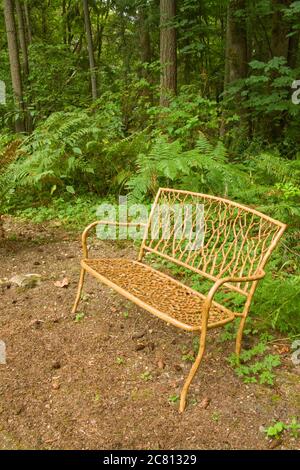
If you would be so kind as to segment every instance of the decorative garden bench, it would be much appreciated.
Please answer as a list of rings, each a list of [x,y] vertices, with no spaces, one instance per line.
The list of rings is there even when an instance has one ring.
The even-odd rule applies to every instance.
[[[255,210],[225,199],[208,195],[162,188],[157,193],[147,224],[129,223],[118,224],[131,226],[144,225],[144,235],[137,261],[123,258],[88,259],[87,236],[90,230],[99,224],[118,225],[117,222],[96,221],[85,229],[82,236],[83,254],[78,292],[72,312],[75,313],[80,299],[85,273],[88,272],[102,282],[139,306],[169,323],[187,331],[199,332],[199,351],[181,392],[180,411],[184,411],[187,392],[204,354],[207,330],[213,328],[223,326],[240,316],[240,321],[236,341],[236,355],[240,354],[242,335],[246,319],[258,281],[264,277],[264,266],[287,226]],[[206,296],[162,272],[142,262],[147,254],[161,258],[212,281],[213,285]],[[245,301],[242,313],[235,312],[213,299],[221,286],[225,286],[227,292],[233,291],[242,295]],[[168,218],[160,217],[162,213],[166,214],[166,207],[169,211]],[[180,217],[187,207],[188,216]]]

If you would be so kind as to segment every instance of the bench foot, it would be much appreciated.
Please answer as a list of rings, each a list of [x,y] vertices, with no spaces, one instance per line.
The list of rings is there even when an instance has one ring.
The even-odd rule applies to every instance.
[[[240,353],[241,349],[243,332],[246,320],[246,317],[242,317],[241,320],[238,330],[237,336],[236,339],[236,344],[235,353],[238,358],[239,358]]]
[[[191,369],[185,383],[181,392],[180,401],[179,412],[181,413],[185,410],[186,402],[186,397],[191,383],[197,371],[203,356],[205,348],[205,341],[204,344],[200,345],[199,351],[195,361],[191,368]]]
[[[84,281],[85,275],[85,269],[81,268],[80,276],[79,281],[77,293],[75,302],[72,310],[72,314],[75,314],[81,297],[81,294]]]

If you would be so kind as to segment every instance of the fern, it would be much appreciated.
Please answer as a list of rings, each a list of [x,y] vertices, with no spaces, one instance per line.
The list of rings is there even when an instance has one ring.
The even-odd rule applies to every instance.
[[[105,151],[108,140],[116,137],[121,138],[121,127],[118,115],[102,109],[100,113],[81,110],[77,110],[70,112],[60,112],[54,113],[34,130],[32,135],[24,141],[19,150],[19,157],[6,169],[6,176],[10,181],[11,188],[18,190],[26,189],[30,192],[39,191],[47,191],[52,193],[57,190],[66,190],[75,186],[83,186],[94,187],[96,191],[106,179],[100,175],[111,170],[103,166],[103,160],[100,156]],[[98,177],[92,175],[98,173]]]
[[[279,330],[284,333],[288,332],[292,332],[296,334],[300,332],[299,325],[300,284],[300,275],[289,276],[282,274],[276,279],[273,279],[271,274],[268,274],[263,283],[260,283],[254,298],[253,312],[256,312],[259,317],[263,320],[266,326],[270,326]],[[273,295],[269,295],[271,291]]]
[[[292,163],[273,153],[268,152],[264,152],[256,156],[251,158],[250,168],[252,168],[263,181],[271,184],[277,182],[282,182],[294,180],[299,182],[300,172],[300,164],[299,167],[297,161]],[[295,171],[291,173],[291,169],[293,166]]]
[[[171,185],[184,189],[214,192],[218,194],[227,195],[229,187],[236,188],[241,187],[246,177],[240,170],[232,165],[228,165],[227,158],[227,151],[220,141],[215,147],[211,145],[204,135],[202,134],[198,140],[194,149],[185,151],[183,149],[183,145],[178,139],[170,143],[165,136],[159,136],[153,141],[147,154],[139,154],[137,160],[137,171],[128,181],[127,186],[130,191],[133,198],[138,200],[145,199],[148,194],[152,194],[156,192],[158,186]]]

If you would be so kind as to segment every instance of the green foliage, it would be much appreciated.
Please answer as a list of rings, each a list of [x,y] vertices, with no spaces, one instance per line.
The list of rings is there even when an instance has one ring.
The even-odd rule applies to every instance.
[[[274,385],[274,381],[275,377],[273,369],[279,366],[281,362],[279,355],[266,354],[267,350],[266,337],[260,335],[260,341],[251,349],[242,351],[238,359],[235,354],[232,354],[228,360],[230,364],[235,370],[238,376],[242,378],[245,383],[254,383],[258,382],[261,384]]]
[[[26,95],[26,101],[31,103],[30,109],[34,123],[46,118],[54,111],[61,111],[70,106],[79,106],[88,104],[88,74],[83,63],[78,63],[78,59],[75,54],[70,54],[69,48],[63,44],[47,44],[41,42],[30,45],[30,74],[28,80],[28,85]]]
[[[292,437],[297,438],[299,438],[300,432],[300,423],[298,422],[296,417],[293,417],[290,423],[291,424],[286,425],[286,429],[288,429],[291,433]]]
[[[123,358],[119,357],[118,358],[117,356],[116,361],[118,365],[122,365],[126,362],[125,361]]]
[[[172,140],[179,139],[185,148],[192,148],[196,143],[200,134],[207,133],[212,135],[219,125],[219,119],[217,109],[216,102],[204,98],[195,90],[193,86],[184,86],[180,88],[180,93],[171,101],[170,106],[165,108],[158,106],[149,108],[148,113],[151,125],[156,129],[153,134],[162,133],[166,135]]]
[[[277,439],[282,435],[284,431],[286,431],[290,432],[292,437],[294,438],[298,438],[300,434],[300,423],[298,422],[296,417],[292,417],[290,424],[287,424],[281,421],[276,422],[272,425],[265,429],[265,432],[268,437]]]
[[[81,312],[82,313],[77,313],[74,320],[76,322],[74,323],[79,323],[81,321],[85,318],[85,313]]]
[[[194,362],[195,358],[193,354],[183,354],[182,356],[182,360],[186,362]]]
[[[253,313],[262,320],[265,327],[270,327],[275,328],[284,333],[299,333],[299,316],[300,294],[300,275],[296,274],[292,276],[287,273],[282,273],[275,279],[270,272],[267,277],[259,284],[254,298]]]
[[[223,144],[219,141],[215,147],[202,134],[198,139],[195,146],[192,150],[184,150],[182,144],[179,139],[170,142],[165,135],[160,135],[150,142],[148,152],[139,154],[137,158],[137,169],[136,174],[131,177],[127,183],[129,189],[133,198],[140,201],[145,199],[149,194],[154,194],[159,187],[169,186],[203,192],[211,192],[219,194],[227,194],[229,186],[233,187],[233,182],[236,189],[245,182],[245,175],[240,171],[238,167],[228,165],[226,149]]]
[[[150,372],[148,371],[144,371],[146,372],[143,372],[140,376],[142,380],[147,382],[148,381],[152,380],[152,376]]]
[[[248,78],[235,81],[227,88],[225,96],[225,101],[228,108],[235,107],[236,101],[236,97],[240,96],[239,103],[244,112],[243,116],[244,122],[247,121],[246,127],[250,125],[257,139],[259,137],[270,142],[277,142],[283,152],[295,155],[295,146],[294,146],[300,115],[300,107],[295,105],[292,101],[292,85],[293,81],[299,78],[299,69],[293,69],[287,65],[287,60],[283,57],[274,57],[266,62],[259,60],[253,60],[249,63],[250,71]],[[233,130],[234,139],[240,142],[239,130]],[[299,152],[299,145],[297,149]]]
[[[174,394],[174,395],[169,396],[168,400],[170,404],[175,404],[180,400],[180,396],[178,394]]]
[[[78,188],[84,188],[98,192],[106,190],[112,172],[110,167],[105,159],[106,149],[110,139],[122,137],[121,123],[117,108],[112,104],[103,104],[99,101],[96,105],[98,110],[76,110],[68,112],[57,112],[53,114],[35,129],[32,135],[25,140],[19,151],[19,157],[17,161],[13,162],[7,170],[5,177],[10,179],[10,186],[13,191],[23,191],[41,194],[46,193],[52,194],[66,191],[73,195]]]
[[[220,413],[218,411],[214,411],[211,416],[212,421],[217,422],[219,422],[220,418]]]
[[[17,210],[14,213],[18,218],[32,220],[30,221],[37,223],[53,220],[72,229],[82,229],[92,220],[96,219],[96,211],[98,206],[103,200],[99,199],[95,197],[89,197],[59,198],[53,198],[50,204],[42,206],[38,205],[37,207],[27,207],[31,203],[25,201],[25,207]]]
[[[199,348],[200,343],[199,336],[194,336],[193,339],[192,343],[193,349],[194,354],[198,354]]]
[[[285,427],[284,423],[279,421],[280,422],[276,422],[273,426],[269,426],[265,431],[267,436],[269,437],[278,439],[283,432],[285,428]]]

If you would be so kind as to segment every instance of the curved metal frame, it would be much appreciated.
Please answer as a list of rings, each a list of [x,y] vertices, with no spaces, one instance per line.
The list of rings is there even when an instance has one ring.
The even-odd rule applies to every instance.
[[[235,352],[238,357],[240,353],[243,331],[252,300],[258,281],[265,276],[264,267],[270,255],[278,243],[285,229],[286,225],[267,216],[255,210],[242,205],[222,198],[186,191],[174,190],[167,188],[161,188],[158,192],[154,201],[147,224],[135,223],[120,223],[109,221],[96,221],[87,226],[82,235],[82,246],[84,258],[81,262],[81,270],[77,294],[72,311],[74,315],[79,303],[86,272],[90,273],[101,281],[141,307],[170,323],[187,330],[196,330],[175,319],[173,320],[162,312],[155,308],[150,306],[142,300],[128,292],[98,273],[87,264],[88,257],[87,238],[90,230],[100,224],[126,226],[145,226],[145,231],[138,258],[138,262],[142,262],[145,251],[155,254],[213,280],[214,284],[205,298],[202,311],[202,321],[198,328],[200,341],[198,353],[185,382],[181,393],[179,411],[183,412],[186,405],[186,398],[189,388],[203,357],[205,350],[207,330],[212,327],[221,326],[228,321],[218,322],[211,325],[208,324],[210,309],[214,301],[214,297],[219,288],[224,285],[231,290],[238,292],[246,297],[245,305],[242,313],[232,313],[231,321],[238,317],[242,317],[237,334]],[[222,275],[216,276],[212,268],[210,272],[197,269],[193,265],[159,250],[159,242],[153,249],[147,242],[150,226],[155,210],[162,194],[173,195],[193,196],[222,204],[223,209],[227,210],[227,206],[233,206],[239,211],[246,211],[267,222],[271,228],[275,225],[274,233],[268,246],[263,243],[263,252],[261,256],[259,265],[253,274],[240,276],[236,275],[222,277]],[[259,236],[266,235],[268,226],[259,226]],[[233,274],[244,271],[239,268],[232,269]],[[254,261],[250,260],[250,267],[254,268]],[[175,284],[182,285],[179,281],[172,279]],[[246,237],[251,228],[246,228]],[[221,237],[217,234],[218,242]],[[247,264],[243,261],[243,268]],[[165,274],[159,273],[163,276],[169,277]],[[196,293],[203,298],[202,294]],[[150,270],[154,268],[147,266]]]

